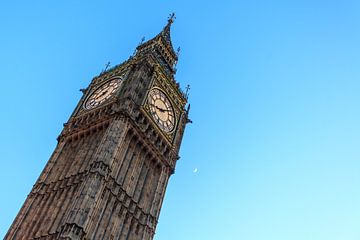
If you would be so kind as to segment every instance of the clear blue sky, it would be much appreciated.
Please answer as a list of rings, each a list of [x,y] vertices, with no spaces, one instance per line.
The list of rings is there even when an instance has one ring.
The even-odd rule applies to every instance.
[[[178,15],[171,32],[174,46],[182,49],[178,67],[177,79],[183,87],[191,83],[191,119],[195,122],[187,127],[176,172],[169,183],[155,240],[238,240],[360,240],[360,234],[360,67],[360,1],[307,0],[295,1],[156,1],[1,1],[0,6],[0,47],[1,85],[0,152],[1,164],[0,187],[0,238],[4,235],[55,147],[57,137],[81,95],[78,89],[86,87],[93,77],[99,73],[109,60],[113,65],[128,59],[143,36],[148,39],[157,34],[165,24],[168,14],[174,11]]]

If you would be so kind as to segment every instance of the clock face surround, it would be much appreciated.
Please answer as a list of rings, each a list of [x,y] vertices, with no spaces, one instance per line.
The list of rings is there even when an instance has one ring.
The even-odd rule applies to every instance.
[[[168,133],[174,130],[175,126],[175,113],[171,103],[169,99],[165,94],[164,92],[157,88],[153,88],[149,93],[148,98],[148,104],[151,116],[159,127],[164,131]]]
[[[88,98],[85,102],[84,107],[86,109],[90,109],[94,108],[98,106],[113,96],[114,93],[118,90],[122,83],[122,79],[121,78],[117,78],[109,81],[103,84],[94,91]]]

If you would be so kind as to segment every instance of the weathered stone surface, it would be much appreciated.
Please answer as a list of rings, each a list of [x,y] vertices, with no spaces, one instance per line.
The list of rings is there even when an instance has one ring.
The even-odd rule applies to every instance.
[[[83,90],[84,95],[79,102],[72,115],[58,138],[58,144],[6,235],[5,240],[40,239],[107,239],[148,240],[153,238],[166,187],[170,176],[174,171],[180,145],[188,114],[185,110],[186,98],[179,89],[174,79],[174,67],[177,57],[172,50],[169,34],[171,20],[161,33],[151,40],[139,46],[137,54],[125,62],[94,78],[87,89]],[[154,87],[163,91],[169,98],[175,114],[177,128],[170,132],[163,131],[158,127],[155,119],[148,110],[147,94]],[[105,83],[115,79],[122,81],[120,88],[103,101],[102,96],[107,96],[108,92],[97,91],[99,105],[93,108],[84,109],[84,104],[92,93]]]

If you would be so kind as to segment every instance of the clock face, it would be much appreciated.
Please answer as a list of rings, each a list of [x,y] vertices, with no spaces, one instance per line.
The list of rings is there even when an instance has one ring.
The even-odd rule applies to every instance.
[[[119,88],[122,82],[122,79],[114,79],[112,80],[107,82],[102,85],[98,88],[89,96],[84,105],[85,110],[86,109],[91,109],[96,107],[110,98]]]
[[[150,92],[148,96],[148,103],[151,115],[156,123],[162,130],[166,132],[170,132],[174,129],[175,125],[175,113],[170,101],[168,98],[161,90],[155,88],[150,91]]]

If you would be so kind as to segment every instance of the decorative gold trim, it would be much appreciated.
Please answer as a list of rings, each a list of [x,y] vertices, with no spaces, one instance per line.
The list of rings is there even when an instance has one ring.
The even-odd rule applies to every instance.
[[[177,113],[174,107],[175,104],[174,104],[172,100],[169,96],[166,91],[159,87],[155,86],[156,87],[153,87],[149,90],[147,95],[146,97],[146,101],[147,109],[150,115],[152,120],[158,127],[162,132],[164,132],[169,135],[173,133],[176,129],[178,121],[177,117],[178,117],[176,113]],[[171,131],[167,131],[161,128],[157,122],[156,122],[149,106],[149,104],[148,100],[150,95],[154,90],[158,90],[164,94],[167,99],[170,103],[171,106],[170,106],[173,112],[174,116],[174,122],[173,127]]]
[[[114,93],[120,91],[121,87],[122,89],[124,79],[123,76],[117,76],[119,77],[114,77],[108,80],[103,82],[98,86],[91,91],[84,101],[82,105],[82,108],[87,111],[95,109],[103,105],[107,102],[111,100],[116,94]],[[86,105],[89,99],[93,96],[96,91],[102,87],[110,82],[114,81],[115,80],[119,80],[119,85],[115,91],[115,92],[113,92],[109,98],[102,102],[98,105],[94,107],[88,108],[87,109]]]

